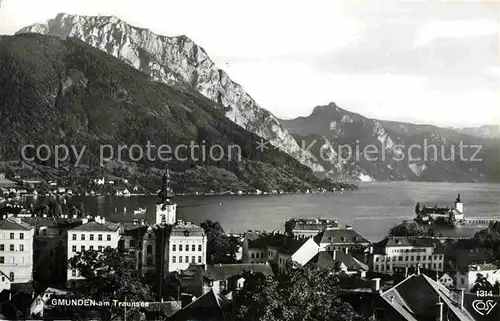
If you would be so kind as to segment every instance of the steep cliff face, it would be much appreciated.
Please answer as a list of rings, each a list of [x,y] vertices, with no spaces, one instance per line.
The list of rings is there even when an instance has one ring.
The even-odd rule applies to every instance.
[[[240,85],[231,80],[225,72],[219,69],[203,49],[186,36],[170,37],[158,35],[148,30],[132,26],[115,17],[58,14],[55,18],[44,24],[35,24],[22,29],[17,33],[36,33],[59,36],[63,38],[70,37],[75,37],[94,47],[118,58],[137,69],[149,75],[154,80],[163,82],[171,86],[190,86],[211,100],[224,106],[226,116],[237,124],[269,141],[272,145],[290,155],[304,165],[319,173],[324,172],[324,168],[314,158],[309,152],[303,150],[292,136],[281,124],[279,120],[268,111],[260,107]]]
[[[324,167],[328,176],[335,179],[379,180],[457,181],[479,181],[499,179],[498,157],[499,153],[497,141],[477,138],[451,130],[429,125],[420,125],[398,122],[392,122],[367,118],[340,108],[334,102],[328,105],[315,107],[310,116],[280,121],[299,141],[307,141],[307,148]],[[460,145],[464,147],[460,153]]]

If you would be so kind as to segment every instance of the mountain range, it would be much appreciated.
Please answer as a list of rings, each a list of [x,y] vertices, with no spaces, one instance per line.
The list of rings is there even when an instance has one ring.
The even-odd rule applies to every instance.
[[[175,189],[179,192],[217,192],[259,189],[266,191],[281,189],[288,191],[315,188],[333,188],[339,186],[314,175],[310,169],[278,149],[258,149],[258,144],[262,139],[225,117],[223,108],[190,87],[173,87],[161,82],[151,81],[150,77],[118,59],[75,38],[62,38],[31,33],[0,37],[0,124],[7,134],[0,136],[0,160],[6,161],[19,158],[22,147],[30,144],[34,146],[46,145],[50,148],[63,144],[87,148],[83,164],[91,169],[99,166],[101,156],[111,156],[102,152],[100,146],[110,145],[115,152],[109,163],[111,173],[120,172],[119,176],[146,185],[161,178],[159,171],[165,163],[160,160],[170,157],[169,165],[174,174]],[[26,158],[36,158],[28,165],[34,168],[55,165],[54,157],[45,159],[46,153],[37,154],[34,147],[26,151]],[[212,146],[223,146],[215,150],[214,157],[203,156],[200,147],[193,153],[186,147],[175,152],[177,146],[189,146],[193,144],[206,147],[206,156]],[[75,154],[58,168],[69,176],[74,175]],[[138,145],[143,150],[130,147],[118,157],[119,146],[131,146]],[[167,154],[158,152],[161,145],[167,145],[174,151]],[[151,152],[146,155],[145,148],[149,143]]]
[[[146,29],[135,27],[113,16],[91,16],[71,15],[62,13],[44,23],[38,23],[21,29],[17,34],[34,33],[56,36],[62,38],[76,38],[122,61],[149,76],[152,80],[163,83],[176,90],[197,92],[209,100],[231,121],[267,140],[274,146],[314,172],[319,177],[327,177],[338,180],[410,180],[433,181],[483,181],[499,179],[498,150],[498,141],[473,129],[454,130],[428,125],[419,125],[370,119],[343,109],[333,103],[315,108],[310,116],[287,120],[279,119],[262,107],[210,59],[206,51],[185,36],[169,37],[158,35]],[[444,160],[441,154],[449,153],[461,143],[471,145],[482,145],[476,158],[482,158],[480,162],[457,160]],[[413,144],[421,146],[426,142],[436,147],[440,155],[434,160],[400,159],[403,155],[407,156],[410,150],[424,158],[422,150],[409,149]],[[362,150],[368,145],[376,147],[377,160],[367,156]],[[360,151],[348,154],[338,149],[349,146],[355,151],[357,146]],[[465,152],[469,158],[475,153],[472,147]]]

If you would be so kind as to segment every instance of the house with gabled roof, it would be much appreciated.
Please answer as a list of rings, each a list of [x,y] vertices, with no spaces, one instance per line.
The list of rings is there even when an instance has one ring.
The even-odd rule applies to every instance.
[[[322,251],[323,250],[331,251],[336,250],[363,250],[371,244],[368,240],[352,229],[349,225],[344,228],[326,229],[317,234],[314,238],[319,245]]]
[[[367,265],[353,257],[352,255],[343,251],[337,250],[332,251],[322,251],[318,253],[310,260],[305,264],[308,265],[315,264],[321,267],[329,267],[333,268],[339,272],[349,275],[355,276],[365,277],[369,269]]]
[[[417,272],[417,274],[413,274],[380,295],[391,309],[385,308],[385,311],[379,311],[379,315],[385,314],[386,320],[396,320],[417,321],[438,320],[443,321],[447,320],[454,321],[475,321],[476,319],[471,312],[471,307],[465,305],[464,295],[463,291],[452,290],[424,275]],[[394,315],[396,311],[398,318],[392,317],[387,319],[387,316]]]

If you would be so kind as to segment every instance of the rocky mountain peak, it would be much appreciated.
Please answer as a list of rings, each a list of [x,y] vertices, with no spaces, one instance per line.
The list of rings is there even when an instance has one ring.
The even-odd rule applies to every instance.
[[[290,155],[316,172],[321,172],[325,169],[317,162],[310,152],[303,150],[275,116],[261,106],[238,84],[234,81],[212,61],[204,49],[185,36],[170,37],[158,35],[147,29],[135,27],[113,16],[84,16],[61,13],[44,24],[35,24],[22,29],[17,33],[36,33],[66,37],[75,37],[94,47],[118,58],[137,69],[147,74],[155,81],[160,81],[172,86],[190,86],[206,97],[222,106],[227,117],[244,128],[268,140],[271,144]]]

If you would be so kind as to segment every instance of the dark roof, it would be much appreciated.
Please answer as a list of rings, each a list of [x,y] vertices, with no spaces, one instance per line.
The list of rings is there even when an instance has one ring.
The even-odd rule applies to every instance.
[[[0,229],[5,230],[30,230],[34,228],[34,227],[20,219],[20,218],[9,217],[9,218],[1,220],[0,221]]]
[[[367,266],[353,257],[351,254],[347,254],[343,251],[336,250],[330,252],[324,251],[320,252],[313,257],[307,264],[316,264],[321,267],[331,267],[336,268],[341,262],[345,265],[349,271],[357,271],[361,270],[368,271],[368,266]],[[335,259],[333,258],[335,253]]]
[[[224,311],[229,304],[228,300],[225,297],[215,294],[212,289],[182,309],[174,314],[169,320],[180,320],[184,321],[188,320],[205,321],[224,321],[228,320]]]
[[[92,221],[87,223],[71,229],[71,231],[91,231],[114,232],[118,230],[119,228],[119,224],[111,222],[106,221],[105,223],[99,223],[95,221]]]
[[[461,310],[458,304],[459,295],[441,284],[422,274],[418,275],[412,275],[390,289],[380,295],[406,320],[413,321],[427,321],[436,320],[437,312],[437,304],[439,301],[444,303],[449,314],[453,314],[461,321],[474,321],[474,319],[466,309]]]
[[[319,233],[315,237],[316,243],[320,244],[324,243],[333,244],[342,244],[346,243],[355,244],[369,244],[370,242],[355,231],[356,230],[349,229],[328,229]]]
[[[177,301],[166,301],[164,302],[149,302],[147,307],[146,308],[147,311],[152,312],[156,312],[161,311],[166,317],[170,317],[182,308],[181,302]]]
[[[30,217],[28,218],[24,218],[21,220],[33,226],[39,227],[42,226],[51,227],[59,225],[74,224],[83,222],[82,221],[82,219],[74,218],[54,218],[34,217]]]
[[[246,272],[261,273],[265,276],[275,276],[270,266],[266,264],[223,264],[221,265],[207,265],[205,273],[205,276],[211,280],[226,280],[234,276],[242,276]]]
[[[170,236],[204,236],[205,234],[204,229],[194,224],[177,224],[173,226],[170,233]]]
[[[430,237],[388,237],[383,240],[375,244],[374,245],[374,253],[384,253],[384,249],[388,247],[406,247],[410,246],[417,247],[426,247],[431,248],[435,247],[434,254],[444,254],[445,248],[439,239],[434,239]]]

